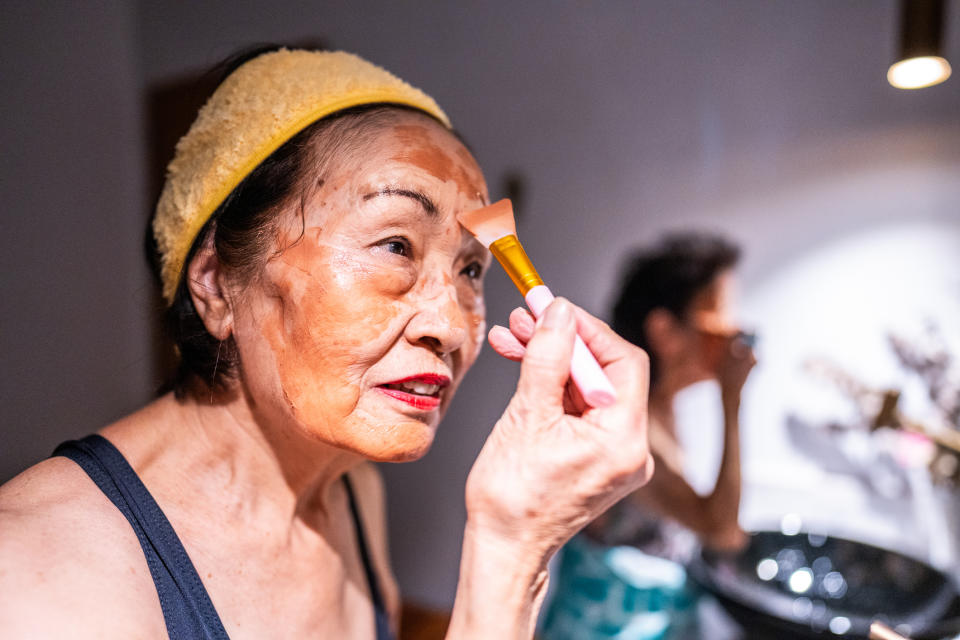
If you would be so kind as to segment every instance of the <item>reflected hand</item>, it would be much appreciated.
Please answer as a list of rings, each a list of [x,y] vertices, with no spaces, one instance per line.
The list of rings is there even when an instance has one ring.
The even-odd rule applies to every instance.
[[[510,316],[510,329],[494,326],[488,338],[499,355],[522,362],[517,391],[491,433],[472,469],[467,484],[468,530],[492,543],[546,563],[552,553],[580,529],[627,494],[646,483],[654,470],[647,443],[648,360],[644,352],[616,335],[608,326],[565,300],[556,299],[537,323],[527,312],[517,309]],[[577,330],[617,390],[618,401],[610,407],[592,408],[583,402],[569,378],[571,352]]]
[[[726,344],[717,371],[717,377],[721,390],[722,396],[725,402],[739,402],[742,389],[750,372],[757,363],[756,355],[749,343],[742,338],[741,333],[725,338]]]

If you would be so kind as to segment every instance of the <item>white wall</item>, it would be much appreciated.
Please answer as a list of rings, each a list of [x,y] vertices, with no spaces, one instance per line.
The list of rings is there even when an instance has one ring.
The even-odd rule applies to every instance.
[[[203,68],[241,46],[254,42],[314,39],[367,56],[436,96],[472,145],[496,196],[506,172],[518,168],[526,177],[529,195],[519,231],[541,272],[555,290],[602,314],[610,301],[622,252],[673,227],[694,225],[720,228],[744,242],[748,256],[744,266],[746,293],[776,267],[839,234],[912,215],[937,219],[955,216],[960,197],[949,185],[960,164],[960,78],[918,93],[893,90],[885,81],[885,69],[894,51],[896,3],[890,0],[780,2],[757,0],[650,2],[376,2],[366,0],[323,2],[214,0],[206,2],[140,3],[134,30],[125,23],[83,24],[117,48],[115,59],[85,38],[79,57],[47,38],[33,48],[49,51],[33,68],[61,74],[67,61],[97,78],[111,99],[137,83],[122,79],[129,70],[94,73],[103,59],[131,61],[128,38],[135,33],[141,82],[148,83]],[[517,370],[486,352],[468,377],[431,453],[421,462],[384,468],[390,490],[393,557],[407,595],[438,606],[449,605],[454,590],[463,516],[462,491],[469,465],[510,394]],[[46,347],[44,334],[23,321],[15,340],[40,346],[48,368],[19,387],[26,401],[36,405],[48,378],[61,369],[63,382],[90,381],[59,406],[76,408],[96,401],[120,410],[139,397],[134,389],[112,385],[110,376],[76,376],[83,366]],[[488,288],[490,322],[502,321],[520,298],[496,270]],[[878,202],[874,187],[882,179],[888,195],[905,176],[902,194],[917,193],[917,206],[908,211]],[[105,325],[123,348],[97,359],[100,367],[123,366],[137,350],[133,340],[116,335],[114,321]],[[62,299],[91,277],[77,268],[61,294],[46,305],[47,315],[66,317]],[[947,36],[950,58],[960,67],[960,11],[954,1]],[[111,164],[87,168],[103,180],[127,181],[131,173]],[[139,192],[134,182],[124,182],[110,212],[137,200]],[[925,185],[944,183],[937,204],[924,200]],[[86,229],[102,230],[102,218],[90,213]],[[58,414],[45,419],[75,425],[74,416]],[[90,313],[83,299],[69,313]],[[110,157],[136,161],[129,149]],[[104,315],[129,319],[132,309]],[[19,265],[44,263],[27,254]],[[109,143],[128,138],[119,130]],[[91,340],[89,330],[74,342]],[[19,407],[16,420],[30,413]]]

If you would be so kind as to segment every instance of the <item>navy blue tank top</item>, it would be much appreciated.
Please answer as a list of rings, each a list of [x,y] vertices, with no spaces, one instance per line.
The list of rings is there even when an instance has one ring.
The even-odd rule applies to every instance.
[[[135,532],[143,550],[158,593],[169,637],[173,640],[226,640],[228,636],[198,574],[173,528],[136,473],[119,451],[104,437],[94,434],[82,439],[61,443],[52,455],[66,457],[77,463],[126,517]],[[377,576],[368,551],[361,519],[349,478],[345,474],[343,478],[346,488],[360,552],[374,607],[377,640],[393,640]]]

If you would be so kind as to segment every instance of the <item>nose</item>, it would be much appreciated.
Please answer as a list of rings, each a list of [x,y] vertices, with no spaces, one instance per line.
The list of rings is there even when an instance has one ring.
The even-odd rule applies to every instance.
[[[468,330],[466,317],[459,300],[455,286],[451,283],[438,284],[433,295],[424,295],[418,303],[418,309],[407,325],[405,333],[407,340],[414,344],[423,344],[439,354],[450,353],[460,348],[466,339]]]

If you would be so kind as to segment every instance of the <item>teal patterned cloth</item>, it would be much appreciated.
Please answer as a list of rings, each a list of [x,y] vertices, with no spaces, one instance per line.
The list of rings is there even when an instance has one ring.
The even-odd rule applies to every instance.
[[[560,552],[559,565],[552,579],[554,583],[553,596],[547,606],[538,636],[544,640],[675,640],[695,636],[694,621],[695,592],[689,585],[683,567],[675,562],[647,554],[632,546],[604,546],[581,534],[571,540]]]

